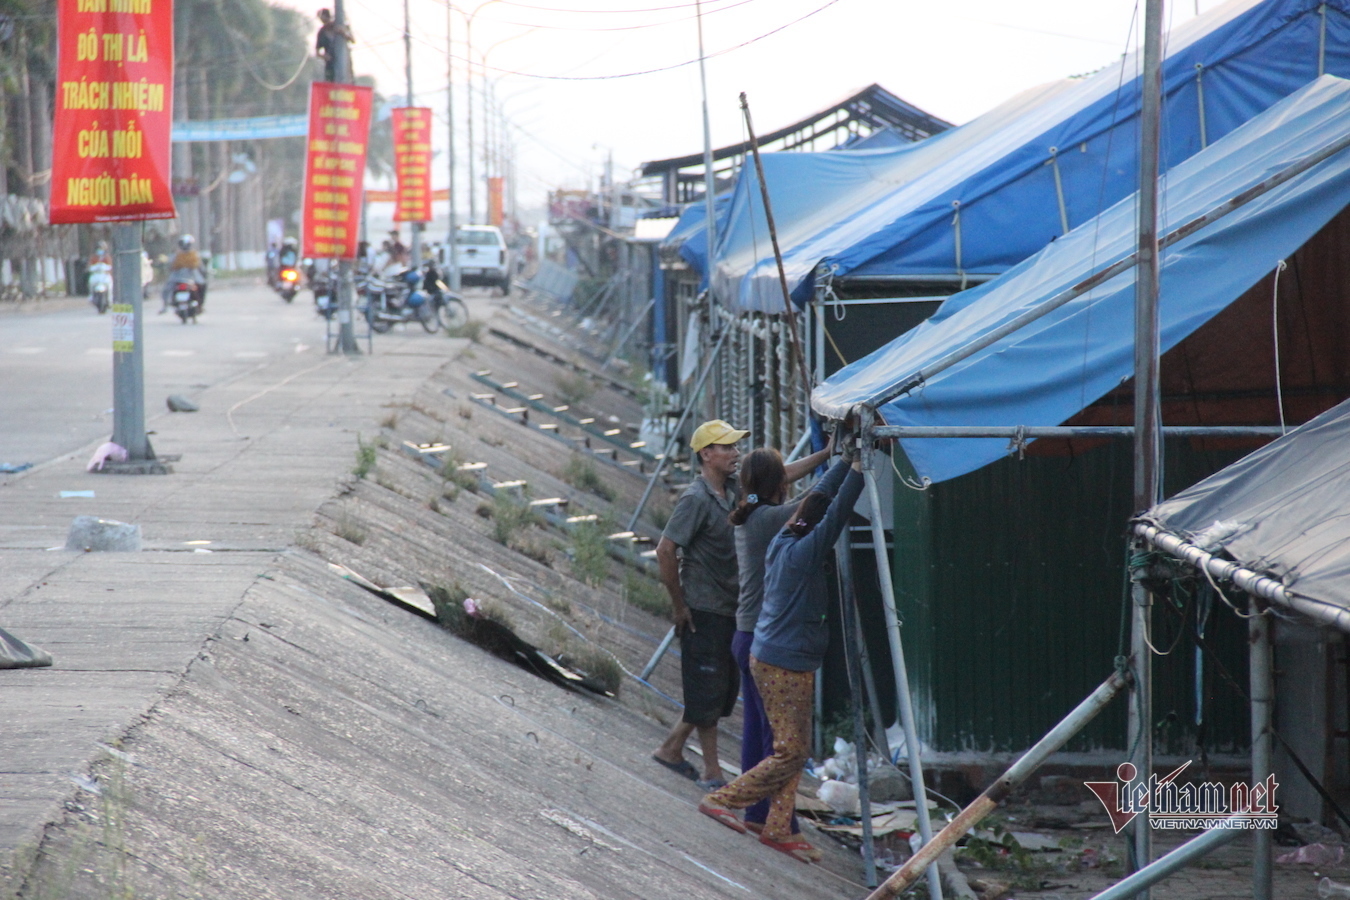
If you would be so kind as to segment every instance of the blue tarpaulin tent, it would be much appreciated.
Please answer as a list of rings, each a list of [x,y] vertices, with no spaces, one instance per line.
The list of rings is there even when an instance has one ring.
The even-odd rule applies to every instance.
[[[838,154],[772,154],[764,158],[792,296],[800,304],[810,298],[818,265],[840,276],[960,276],[1003,272],[1137,189],[1138,59],[1132,54],[1087,78],[1031,92],[985,117],[905,148],[860,152],[852,164],[879,172],[873,183],[857,189],[840,171],[849,164]],[[1171,31],[1166,42],[1161,165],[1165,170],[1185,160],[1324,72],[1350,77],[1350,0],[1233,0]],[[719,242],[714,282],[719,299],[742,308],[772,311],[782,308],[777,272],[763,222],[753,168],[744,168],[734,194],[732,220]]]
[[[878,407],[890,425],[1058,425],[1127,379],[1132,373],[1134,272],[1132,268],[932,378],[916,391]],[[1136,242],[1136,197],[1132,195],[991,283],[951,296],[932,318],[871,355],[839,371],[813,393],[812,406],[820,415],[840,417],[857,405],[877,401],[912,374],[1133,252]],[[1350,151],[1340,153],[1174,244],[1162,254],[1160,299],[1161,347],[1164,352],[1204,324],[1309,239],[1350,202]],[[1324,75],[1171,171],[1159,184],[1162,233],[1198,216],[1350,134],[1350,81]],[[904,450],[918,473],[936,482],[971,472],[1007,454],[1006,440],[936,438],[904,441]]]

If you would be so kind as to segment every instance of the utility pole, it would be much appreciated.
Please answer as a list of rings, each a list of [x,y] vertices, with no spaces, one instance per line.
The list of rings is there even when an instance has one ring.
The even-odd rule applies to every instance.
[[[711,140],[703,34],[701,12],[701,0],[696,0],[696,13],[698,34],[699,67],[702,96],[702,107],[705,175],[705,200],[707,251],[709,274],[709,297],[712,298],[712,284],[711,273],[716,237],[715,208],[715,178]]]
[[[1145,0],[1141,98],[1138,212],[1138,264],[1136,270],[1134,372],[1134,477],[1133,508],[1136,514],[1152,507],[1159,499],[1159,466],[1161,451],[1159,388],[1159,335],[1158,292],[1159,274],[1157,216],[1161,90],[1163,0]],[[1137,783],[1149,784],[1153,763],[1152,661],[1150,644],[1151,594],[1142,581],[1144,572],[1131,566],[1131,656],[1134,670],[1133,695],[1129,710],[1131,761]],[[1149,865],[1152,855],[1151,827],[1148,815],[1138,815],[1132,823],[1133,870]],[[1138,900],[1150,900],[1150,889],[1137,894]]]
[[[455,185],[456,163],[453,91],[453,68],[452,35],[453,3],[446,2],[447,70],[447,118],[448,140],[447,150],[449,177],[448,195],[449,199],[449,230],[447,245],[450,290],[458,292],[461,288],[456,241],[458,227],[456,210],[457,198]]]
[[[352,279],[353,267],[351,260],[345,258],[338,260],[338,309],[339,329],[337,351],[350,356],[360,355],[360,350],[356,340],[353,320],[354,296]],[[333,47],[335,65],[336,83],[351,84],[351,68],[345,16],[344,0],[334,0],[334,22],[337,36]]]
[[[406,88],[407,99],[406,104],[408,108],[412,108],[414,104],[414,96],[412,70],[410,19],[409,0],[404,0],[403,6],[405,22],[404,32]],[[412,266],[416,268],[420,267],[422,258],[421,247],[421,234],[425,224],[419,222],[410,222],[411,244],[410,249]]]
[[[142,286],[141,282],[142,226],[139,222],[120,222],[113,226],[113,283],[114,343],[113,366],[113,442],[126,449],[128,455],[126,463],[105,465],[110,471],[133,473],[160,474],[168,471],[156,461],[145,428],[143,322]]]

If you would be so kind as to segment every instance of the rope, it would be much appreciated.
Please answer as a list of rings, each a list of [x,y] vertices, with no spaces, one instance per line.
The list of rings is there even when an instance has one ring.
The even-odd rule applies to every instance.
[[[1280,259],[1277,264],[1274,275],[1273,284],[1272,313],[1272,337],[1274,352],[1274,369],[1276,396],[1282,435],[1287,433],[1286,417],[1283,403],[1280,364],[1278,317],[1278,290],[1280,273],[1287,268],[1286,260]]]

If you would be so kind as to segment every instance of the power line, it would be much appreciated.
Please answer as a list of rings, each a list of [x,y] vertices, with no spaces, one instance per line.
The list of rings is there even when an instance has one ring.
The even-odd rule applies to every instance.
[[[479,67],[503,75],[508,75],[541,80],[566,81],[590,81],[613,80],[666,72],[689,66],[698,62],[698,57],[678,63],[646,70],[604,75],[550,75],[525,72],[485,65]],[[841,0],[829,0],[825,4],[785,24],[745,41],[707,55],[703,58],[716,58],[736,51],[759,42],[820,13],[839,2]],[[451,53],[452,59],[471,65],[478,64],[469,58]],[[427,41],[419,39],[423,43],[436,49],[440,52],[444,51]]]
[[[639,9],[581,10],[542,6],[518,2],[514,0],[497,0],[505,5],[541,11],[574,14],[595,14],[599,15],[626,14],[667,11],[672,10],[692,9],[698,7],[699,3],[688,3],[659,7]],[[708,0],[710,5],[717,0]],[[719,10],[709,10],[710,12]]]
[[[603,27],[553,25],[507,21],[503,20],[496,24],[510,25],[556,31],[605,32],[615,32],[641,30],[651,28],[662,27],[689,21],[695,19],[697,15],[689,15],[682,17],[634,25]],[[707,16],[717,12],[727,11],[751,3],[758,0],[738,0],[729,5],[707,11],[702,15]]]

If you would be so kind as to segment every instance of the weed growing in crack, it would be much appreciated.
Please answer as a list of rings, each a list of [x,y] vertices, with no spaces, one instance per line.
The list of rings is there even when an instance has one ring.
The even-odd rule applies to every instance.
[[[571,531],[570,553],[572,574],[579,580],[592,587],[597,587],[603,582],[609,571],[606,536],[600,525],[588,522],[579,525]]]
[[[614,490],[606,484],[597,471],[593,461],[578,454],[574,453],[569,459],[562,475],[564,481],[581,490],[585,490],[609,502],[613,502],[616,496]]]
[[[625,577],[623,595],[628,604],[658,617],[667,618],[673,613],[669,597],[662,585],[652,579],[630,570]]]
[[[377,447],[375,442],[366,443],[358,433],[357,441],[358,445],[356,452],[356,462],[352,472],[357,478],[364,479],[375,467],[377,460]]]

